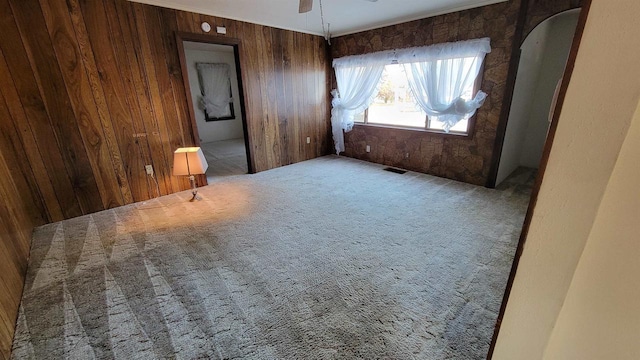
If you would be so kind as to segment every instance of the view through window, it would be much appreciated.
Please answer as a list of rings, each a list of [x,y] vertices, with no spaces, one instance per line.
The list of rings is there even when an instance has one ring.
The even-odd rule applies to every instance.
[[[416,102],[408,83],[407,76],[406,77],[404,66],[400,64],[390,64],[385,66],[380,82],[378,95],[374,101],[367,110],[355,116],[354,121],[357,123],[362,123],[413,128],[418,128],[443,131],[443,123],[437,120],[437,117],[428,117]],[[450,132],[457,133],[467,133],[470,116],[467,116],[450,129]],[[464,90],[463,99],[471,99],[474,86]]]

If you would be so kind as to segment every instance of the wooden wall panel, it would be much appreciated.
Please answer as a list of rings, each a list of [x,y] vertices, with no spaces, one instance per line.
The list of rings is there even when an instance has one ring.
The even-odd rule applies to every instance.
[[[66,62],[60,63],[56,57],[53,41],[73,41],[73,39],[57,39],[52,40],[45,24],[45,17],[37,0],[11,1],[11,9],[13,13],[29,59],[30,71],[34,74],[58,145],[58,151],[62,156],[66,170],[70,177],[74,192],[69,194],[64,194],[65,197],[75,196],[78,202],[81,213],[89,213],[104,209],[103,202],[100,196],[95,196],[100,192],[88,153],[85,148],[85,139],[89,141],[97,141],[90,138],[92,133],[96,131],[83,113],[75,114],[62,70],[68,71],[65,75],[75,71],[76,76],[81,69],[75,67],[80,59],[70,59]],[[64,46],[70,46],[69,51],[73,50],[73,42],[67,42]],[[76,94],[79,90],[71,89],[72,94]],[[14,79],[24,74],[17,74]]]
[[[176,18],[179,31],[204,34],[198,26],[204,21],[209,22],[212,27],[223,26],[227,27],[227,37],[241,40],[240,58],[245,96],[247,122],[255,170],[260,171],[309,159],[331,153],[331,143],[329,114],[327,104],[330,75],[326,43],[322,37],[288,31],[250,23],[229,20],[206,15],[188,13],[177,11]],[[306,136],[311,137],[311,144],[306,144]]]
[[[227,37],[238,39],[241,46],[240,61],[245,91],[246,114],[254,171],[261,171],[323,155],[329,152],[329,123],[326,105],[328,71],[325,42],[322,38],[264,26],[118,0],[0,0],[0,7],[7,10],[0,15],[0,50],[4,56],[0,62],[0,75],[10,116],[3,120],[20,129],[19,136],[26,144],[25,152],[39,187],[39,201],[48,221],[55,221],[187,189],[189,185],[185,178],[171,176],[172,154],[176,147],[198,145],[193,133],[175,36],[176,32],[204,34],[199,28],[202,21],[227,27]],[[159,184],[149,178],[144,171],[145,164],[152,164]],[[311,137],[311,144],[306,144],[306,137]]]
[[[131,196],[118,151],[112,122],[107,120],[108,112],[105,102],[103,90],[100,85],[93,55],[88,43],[82,17],[75,1],[69,1],[69,10],[55,5],[55,0],[42,0],[41,4],[47,27],[69,99],[78,123],[78,129],[83,142],[75,144],[78,148],[84,147],[100,197],[102,206],[86,210],[85,213],[121,205],[131,201]],[[90,199],[94,199],[96,195],[90,194]],[[77,41],[78,46],[69,46]]]
[[[17,134],[20,138],[24,150],[25,160],[25,164],[29,165],[36,179],[39,179],[39,190],[44,203],[42,208],[47,213],[45,218],[55,221],[63,219],[63,213],[57,198],[56,193],[47,173],[47,168],[45,164],[46,157],[42,157],[34,136],[31,130],[31,126],[26,114],[28,110],[23,107],[19,96],[14,86],[5,86],[0,89],[0,92],[6,101],[8,113],[3,114],[2,118],[8,119],[12,117],[16,120],[15,123],[8,121],[3,121],[1,125],[2,127],[15,125]],[[13,84],[3,52],[0,50],[0,82],[7,84]]]
[[[199,27],[202,21],[227,28],[227,37],[238,39],[248,133],[254,171],[262,171],[330,153],[330,133],[327,103],[329,71],[326,42],[320,37],[248,23],[117,0],[0,0],[0,98],[0,211],[0,359],[8,354],[27,262],[31,230],[36,226],[187,189],[189,185],[187,178],[171,176],[173,152],[177,147],[198,145],[192,126],[175,36],[175,32],[204,34]],[[158,183],[145,174],[145,164],[153,165]]]
[[[9,122],[0,122],[0,189],[0,245],[0,359],[9,358],[9,353],[27,266],[31,234],[33,227],[45,223],[47,216],[41,202],[35,175],[26,161],[26,151],[15,127]],[[5,98],[0,92],[0,119],[6,119],[10,116]]]
[[[146,71],[145,63],[140,56],[141,43],[138,34],[135,12],[131,10],[131,4],[118,0],[107,2],[107,7],[112,6],[106,13],[111,17],[110,24],[112,35],[120,31],[122,35],[120,42],[114,42],[121,59],[121,69],[126,84],[129,104],[132,109],[132,117],[134,121],[136,132],[133,139],[139,150],[141,165],[151,164],[154,168],[158,182],[157,186],[146,174],[141,174],[147,181],[147,195],[151,197],[172,192],[172,185],[166,156],[152,156],[152,154],[164,154],[163,142],[158,135],[159,131],[154,111],[149,83]],[[117,16],[113,14],[114,8]],[[141,198],[143,193],[138,193]],[[127,67],[130,73],[125,70]]]
[[[55,192],[56,198],[62,213],[62,218],[77,216],[82,214],[79,204],[73,190],[71,179],[67,172],[62,154],[58,147],[58,142],[54,133],[36,77],[30,66],[29,59],[11,11],[7,0],[0,0],[0,8],[7,10],[0,12],[0,48],[4,56],[4,62],[7,66],[2,68],[2,82],[0,89],[4,94],[11,112],[11,118],[2,118],[0,121],[12,121],[19,126],[24,123],[20,120],[27,120],[29,127],[25,129],[35,141],[38,151],[37,157],[42,159],[49,179]],[[50,214],[49,220],[61,220],[50,213],[54,212],[52,204],[47,202],[47,209]],[[39,177],[39,186],[42,190],[46,185],[40,185],[47,177]],[[35,169],[34,156],[30,156],[29,159]],[[21,117],[20,109],[22,109],[25,117]],[[9,94],[14,92],[18,97]]]
[[[86,54],[88,73],[100,74],[98,81],[103,85],[95,87],[100,106],[101,114],[109,113],[117,127],[105,125],[105,135],[108,128],[111,142],[109,147],[113,149],[117,146],[120,151],[112,151],[119,175],[117,179],[122,179],[122,191],[125,204],[133,201],[132,194],[147,193],[146,173],[143,166],[148,163],[148,152],[142,152],[138,147],[132,134],[144,132],[135,128],[132,110],[124,83],[125,76],[113,76],[122,72],[130,72],[129,63],[123,63],[116,58],[116,54],[122,54],[115,49],[117,42],[113,42],[111,38],[122,38],[122,32],[118,26],[110,26],[109,21],[117,21],[115,9],[111,12],[107,12],[103,4],[98,3],[93,6],[87,6],[87,2],[74,0],[69,2],[72,6],[72,17],[79,43],[94,44],[91,48],[82,45],[82,49],[93,50],[93,54]],[[107,18],[104,14],[109,14],[112,18]]]

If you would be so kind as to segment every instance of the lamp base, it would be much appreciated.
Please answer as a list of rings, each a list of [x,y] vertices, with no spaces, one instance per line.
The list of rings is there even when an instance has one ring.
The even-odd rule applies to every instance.
[[[198,201],[202,199],[197,193],[197,190],[195,182],[195,177],[192,175],[190,175],[189,178],[191,185],[193,197],[188,201],[193,202],[197,200],[199,200]]]

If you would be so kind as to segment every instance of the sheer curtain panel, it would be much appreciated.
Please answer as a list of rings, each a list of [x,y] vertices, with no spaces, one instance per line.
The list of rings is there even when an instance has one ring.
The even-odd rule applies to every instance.
[[[363,111],[372,104],[378,93],[378,87],[385,65],[395,63],[402,64],[412,93],[418,104],[428,115],[444,123],[444,128],[446,132],[462,119],[473,114],[484,102],[486,94],[480,91],[472,97],[473,85],[481,68],[485,55],[491,51],[489,37],[472,40],[395,50],[338,58],[333,61],[338,89],[331,92],[333,96],[331,118],[333,137],[337,154],[344,150],[344,132],[350,131],[354,124],[354,115]]]
[[[348,132],[354,127],[354,115],[363,111],[372,103],[378,93],[377,88],[385,65],[391,61],[391,52],[378,53],[340,58],[333,61],[338,89],[331,91],[333,95],[331,117],[332,130],[336,153],[337,154],[345,150],[344,143],[344,135],[343,131]]]
[[[229,65],[221,63],[196,63],[201,91],[200,103],[200,107],[207,112],[208,116],[216,118],[227,116],[229,112],[229,104],[232,100],[229,95],[230,93],[230,88]]]
[[[474,114],[477,109],[483,104],[487,94],[479,90],[474,97],[472,93],[475,81],[482,66],[485,55],[491,51],[489,38],[471,40],[441,44],[425,47],[408,49],[397,54],[397,62],[403,64],[410,88],[417,102],[427,115],[443,122],[444,131],[447,132],[461,120]]]

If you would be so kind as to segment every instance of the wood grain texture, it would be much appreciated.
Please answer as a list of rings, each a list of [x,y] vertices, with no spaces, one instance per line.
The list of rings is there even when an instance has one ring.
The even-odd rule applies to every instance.
[[[42,158],[46,171],[56,195],[56,200],[59,204],[62,212],[62,218],[77,216],[82,214],[79,204],[73,190],[71,179],[66,169],[63,157],[58,145],[43,98],[40,91],[40,86],[36,81],[36,75],[31,68],[27,50],[23,45],[17,25],[11,11],[1,11],[0,16],[0,47],[4,55],[4,62],[7,66],[2,69],[2,85],[0,89],[5,95],[11,114],[11,118],[2,118],[0,121],[12,121],[20,127],[22,109],[29,126],[23,128],[27,137],[32,136],[39,151],[36,157]],[[8,0],[0,0],[0,7],[10,10]],[[29,157],[30,163],[35,161],[33,155]],[[38,182],[43,182],[45,178],[40,178]],[[51,209],[51,204],[47,204],[47,209]],[[50,214],[50,220],[56,219]],[[38,187],[44,188],[44,184]]]
[[[0,359],[9,359],[12,338],[26,272],[31,237],[32,227],[45,223],[47,216],[41,201],[35,175],[24,158],[26,150],[12,123],[2,122],[0,133],[0,189],[0,245]],[[9,118],[9,112],[5,98],[0,93],[0,119]]]
[[[0,359],[8,355],[27,262],[31,230],[35,226],[188,189],[190,184],[185,177],[171,177],[173,152],[177,147],[198,145],[190,116],[176,38],[176,32],[205,35],[200,28],[201,21],[228,28],[226,37],[237,41],[244,92],[245,112],[252,164],[255,171],[261,171],[321,156],[330,152],[330,134],[327,103],[329,74],[327,47],[321,37],[242,22],[117,0],[0,0],[0,107],[0,230]],[[144,172],[146,163],[154,166],[157,183]]]
[[[172,153],[177,147],[197,145],[188,107],[175,32],[203,34],[198,25],[203,21],[227,27],[227,37],[237,39],[241,45],[240,62],[243,80],[248,132],[255,171],[261,171],[328,154],[327,70],[326,45],[322,38],[269,27],[117,0],[0,0],[0,5],[7,10],[0,15],[0,50],[4,55],[0,61],[0,78],[9,114],[3,121],[20,130],[18,135],[24,143],[29,166],[36,174],[39,201],[48,221],[55,221],[187,189],[189,185],[187,179],[171,176]],[[158,185],[143,172],[146,164],[153,164]],[[311,144],[306,144],[306,136],[311,137]]]
[[[225,26],[227,30],[227,37],[240,40],[240,64],[244,91],[249,138],[255,171],[261,171],[306,160],[330,153],[330,130],[327,103],[329,74],[326,42],[318,36],[292,32],[260,25],[223,19],[205,15],[193,14],[196,19],[189,20],[189,13],[177,12],[177,18],[179,31],[202,33],[198,26],[203,20],[208,22],[213,26]],[[311,144],[306,144],[306,136],[311,137]]]
[[[63,42],[63,46],[69,46],[72,39],[51,38],[45,24],[45,17],[38,1],[34,0],[10,1],[11,8],[29,59],[30,70],[34,75],[47,112],[49,116],[50,125],[56,140],[58,151],[61,153],[65,168],[71,180],[73,188],[73,193],[61,195],[65,197],[76,197],[79,207],[80,213],[89,213],[104,209],[102,198],[95,195],[100,192],[88,153],[85,149],[85,141],[87,133],[96,132],[84,114],[76,114],[67,86],[68,82],[76,80],[70,77],[70,73],[79,74],[79,70],[76,63],[79,59],[69,59],[61,63],[56,57],[54,43]],[[10,65],[10,70],[15,79],[24,75],[20,73],[15,74]],[[86,139],[92,142],[96,139]],[[71,93],[78,93],[76,89]],[[82,85],[76,82],[76,86]]]

